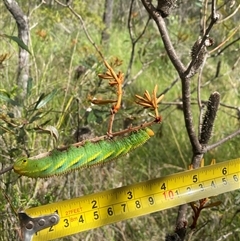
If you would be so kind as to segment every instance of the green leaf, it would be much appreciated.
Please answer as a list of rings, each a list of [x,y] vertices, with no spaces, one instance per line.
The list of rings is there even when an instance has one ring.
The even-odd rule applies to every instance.
[[[53,110],[51,108],[50,110],[46,112],[38,111],[29,119],[29,123],[31,123],[37,120],[40,120],[41,119],[47,115]],[[43,125],[42,123],[41,127]]]
[[[4,36],[12,40],[18,44],[18,46],[25,50],[30,54],[31,54],[30,50],[29,50],[27,45],[19,38],[16,36],[12,36],[4,34]]]
[[[13,105],[13,106],[17,106],[18,105],[16,101],[12,99],[5,95],[0,94],[0,99]]]
[[[34,109],[39,109],[46,105],[49,101],[53,99],[53,98],[57,92],[56,88],[55,90],[54,90],[50,93],[46,95],[43,93],[39,98],[36,104]]]
[[[27,95],[29,96],[31,94],[32,86],[33,79],[30,77],[28,78],[27,87]]]

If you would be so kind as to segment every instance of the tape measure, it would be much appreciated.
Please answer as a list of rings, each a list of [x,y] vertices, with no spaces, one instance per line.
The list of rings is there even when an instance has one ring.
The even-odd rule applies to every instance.
[[[60,220],[58,224],[49,228],[40,231],[35,234],[32,239],[34,241],[51,240],[70,235],[116,222],[148,214],[177,206],[204,198],[214,196],[240,188],[240,158],[232,160],[208,166],[193,170],[183,172],[139,183],[110,190],[105,191],[68,200],[45,205],[25,210],[26,214],[35,217],[55,213],[59,214]]]

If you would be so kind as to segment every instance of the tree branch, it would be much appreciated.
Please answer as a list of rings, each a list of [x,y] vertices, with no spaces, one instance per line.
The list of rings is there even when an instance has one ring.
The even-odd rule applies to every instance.
[[[13,165],[10,166],[2,170],[0,170],[0,175],[1,175],[7,172],[12,170],[13,169]]]
[[[28,45],[29,41],[29,31],[28,20],[27,16],[23,13],[22,9],[19,7],[18,3],[14,0],[4,0],[4,3],[6,7],[12,15],[15,20],[17,24],[18,32],[18,37],[26,44],[24,45]],[[22,100],[26,95],[27,91],[27,87],[29,76],[29,53],[25,50],[19,47],[19,59],[18,66],[17,83],[19,87],[19,88],[22,92],[20,94]]]
[[[238,135],[240,135],[240,129],[237,130],[231,134],[227,136],[219,141],[211,145],[208,145],[206,148],[207,151],[209,151],[221,145],[227,141],[231,140],[232,139]]]

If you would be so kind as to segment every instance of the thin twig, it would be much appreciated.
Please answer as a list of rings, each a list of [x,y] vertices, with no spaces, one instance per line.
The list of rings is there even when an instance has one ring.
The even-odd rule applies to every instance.
[[[108,129],[107,134],[110,136],[112,136],[113,122],[114,122],[115,112],[111,110],[111,113],[109,121]]]
[[[207,57],[208,56],[205,56],[203,62],[202,66],[200,68],[198,77],[197,88],[197,99],[199,111],[199,120],[198,127],[199,125],[198,135],[200,135],[201,131],[202,116],[203,112],[203,106],[201,100],[201,84],[203,69],[205,65]]]
[[[0,170],[0,175],[1,175],[7,172],[12,170],[13,169],[13,165],[10,166],[2,170]]]
[[[227,136],[219,141],[211,145],[208,145],[206,148],[207,151],[209,151],[219,146],[228,141],[232,139],[238,135],[240,135],[240,129],[237,130],[231,134]]]
[[[238,38],[234,40],[230,43],[227,45],[222,49],[214,55],[213,56],[213,57],[218,56],[224,51],[232,45],[239,41],[240,39],[240,37],[238,37]],[[219,48],[219,46],[215,47],[218,49],[214,49],[215,50],[219,49],[221,47],[222,45],[223,44],[219,44],[221,45]],[[228,39],[227,38],[224,42],[225,45],[226,41],[230,40]],[[213,50],[211,52],[210,50],[209,54],[213,53]]]
[[[150,60],[152,61],[149,61],[145,63],[142,64],[142,68],[130,79],[132,80],[125,81],[123,85],[123,89],[126,85],[129,85],[135,81],[144,71],[145,70],[149,67],[150,64],[154,62],[154,60]]]
[[[230,37],[229,35],[223,42],[222,40],[222,44],[221,42],[217,47],[210,51],[209,50],[209,54],[211,54],[223,46],[226,42],[230,40],[236,32],[240,29],[240,25],[236,28],[235,29],[232,33],[231,35],[230,33]],[[238,37],[237,42],[239,39]],[[219,53],[218,54],[219,56]]]
[[[117,132],[111,133],[111,136],[108,135],[108,134],[98,137],[93,138],[88,140],[80,141],[82,142],[75,143],[69,146],[80,147],[82,146],[87,142],[85,141],[95,143],[100,141],[103,140],[115,137],[122,136],[122,135],[130,133],[150,126],[156,123],[161,123],[161,120],[157,119],[153,119],[155,120],[150,121],[134,127],[130,127],[128,128]],[[43,153],[42,153],[38,155],[30,157],[29,159],[33,160],[45,157],[50,155],[51,153],[51,151]],[[59,151],[64,151],[68,149],[70,147],[68,146],[63,146],[56,149]]]
[[[232,13],[228,16],[225,18],[218,21],[218,25],[219,24],[226,21],[235,15],[238,11],[240,7],[240,4],[239,4],[236,9],[235,9],[233,13]]]
[[[95,42],[94,42],[89,33],[85,25],[85,23],[82,18],[81,15],[80,15],[74,10],[70,4],[64,4],[61,2],[57,0],[55,0],[55,2],[64,7],[68,8],[80,21],[82,27],[86,36],[89,41],[93,46],[96,50],[102,59],[105,60],[105,59],[102,53]]]
[[[133,63],[135,52],[135,48],[137,43],[145,33],[148,25],[150,21],[151,18],[149,17],[142,31],[139,35],[138,37],[134,38],[132,28],[133,30],[132,21],[132,16],[133,4],[135,0],[132,0],[130,6],[130,8],[128,18],[128,26],[129,34],[131,41],[132,46],[131,51],[130,58],[128,66],[126,73],[126,75],[125,80],[127,81],[131,73]]]

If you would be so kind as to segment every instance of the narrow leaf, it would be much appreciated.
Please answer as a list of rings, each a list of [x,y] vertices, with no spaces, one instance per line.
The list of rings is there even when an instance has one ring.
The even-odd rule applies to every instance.
[[[19,38],[17,36],[13,36],[7,35],[5,34],[4,36],[12,40],[18,44],[18,46],[25,50],[30,54],[31,54],[30,50],[29,50],[27,45]]]
[[[13,106],[17,106],[17,102],[14,100],[5,95],[0,94],[0,99],[13,105]]]
[[[55,90],[54,90],[50,93],[46,95],[44,95],[44,94],[40,96],[39,101],[38,100],[36,107],[35,105],[35,109],[39,109],[46,105],[49,101],[53,99],[53,98],[57,92],[56,88]]]
[[[27,87],[27,92],[28,96],[31,94],[32,86],[33,79],[30,77],[28,78]]]

